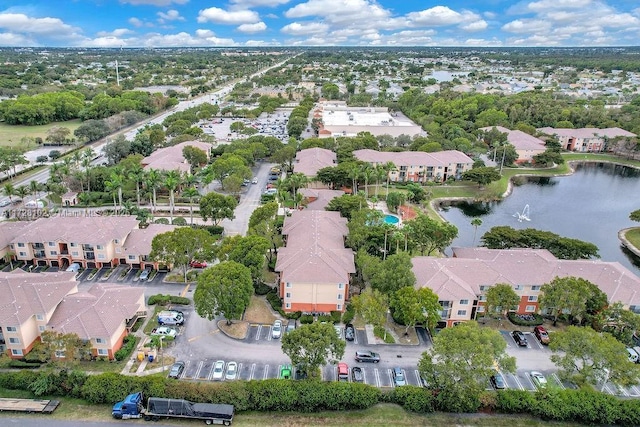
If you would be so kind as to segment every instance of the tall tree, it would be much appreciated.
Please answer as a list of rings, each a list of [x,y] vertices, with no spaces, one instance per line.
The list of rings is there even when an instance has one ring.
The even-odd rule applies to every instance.
[[[499,311],[502,316],[506,316],[507,312],[519,304],[520,298],[514,290],[512,286],[506,283],[499,283],[492,287],[486,292],[485,315],[490,315]]]
[[[401,321],[406,327],[405,332],[408,332],[409,328],[413,327],[418,323],[422,323],[430,330],[434,329],[441,317],[442,306],[440,305],[438,295],[433,292],[430,288],[424,287],[417,290],[414,287],[406,286],[393,293],[390,299],[390,306],[393,311],[393,317]]]
[[[629,361],[625,344],[617,340],[610,333],[599,333],[588,327],[569,326],[563,331],[554,332],[549,347],[554,354],[550,358],[560,369],[559,374],[561,378],[570,380],[580,385],[587,384],[598,386],[608,381],[620,386],[626,386],[639,383],[640,377],[640,368],[635,364]]]
[[[237,205],[237,200],[232,196],[227,196],[217,193],[212,192],[203,196],[200,200],[200,213],[204,221],[206,221],[210,218],[213,222],[214,225],[218,225],[222,220],[227,219],[233,220],[235,218],[234,211]]]
[[[282,337],[282,351],[290,358],[292,365],[300,368],[310,378],[320,378],[320,373],[319,367],[331,363],[337,363],[344,355],[346,344],[343,340],[339,338],[335,332],[332,324],[319,322],[304,325],[294,330],[289,332]]]
[[[194,295],[194,306],[197,313],[208,320],[213,320],[215,316],[221,315],[225,317],[228,325],[232,324],[232,319],[240,319],[242,315],[250,303],[254,290],[249,269],[242,264],[232,261],[225,261],[204,270],[197,278],[197,285]]]
[[[418,214],[415,219],[404,222],[404,227],[408,229],[407,233],[408,237],[416,246],[420,251],[421,255],[430,255],[435,251],[443,252],[446,247],[450,245],[453,240],[458,234],[458,229],[452,224],[435,220],[430,218],[424,214]]]
[[[370,279],[371,286],[376,289],[388,295],[404,287],[408,286],[413,287],[416,282],[416,278],[412,270],[412,266],[410,254],[403,252],[389,256],[375,269],[374,273]]]
[[[633,211],[632,211],[629,216],[629,218],[633,221],[640,222],[640,209],[637,210]]]
[[[181,177],[179,171],[171,170],[165,175],[164,182],[165,187],[169,190],[170,196],[169,200],[170,208],[170,223],[173,223],[173,218],[175,202],[175,192],[180,185],[181,181]]]
[[[240,263],[250,269],[253,282],[258,284],[262,278],[265,262],[267,249],[269,249],[270,243],[263,237],[255,235],[249,236],[238,236],[228,237],[223,240],[216,250],[216,257],[222,261],[230,260]]]
[[[152,249],[149,257],[153,260],[175,267],[182,268],[184,276],[185,284],[187,281],[187,274],[189,263],[193,260],[204,260],[211,259],[213,255],[213,246],[215,242],[214,238],[208,231],[201,229],[195,229],[188,227],[179,227],[172,231],[156,235],[152,241]]]
[[[190,186],[184,190],[182,196],[187,198],[189,199],[190,217],[190,222],[193,226],[193,199],[199,197],[200,193],[198,191],[195,187]]]
[[[360,294],[352,297],[352,304],[354,305],[356,313],[363,318],[366,323],[376,326],[382,326],[386,323],[387,315],[389,309],[388,298],[386,295],[379,291],[371,288],[367,288]]]
[[[467,171],[462,174],[462,179],[471,181],[477,183],[479,187],[487,185],[492,182],[501,179],[501,174],[496,168],[492,167],[479,167]]]
[[[477,235],[477,231],[478,227],[482,225],[482,220],[479,218],[474,218],[471,220],[471,224],[474,228],[474,232],[473,243],[475,246],[475,243]]]
[[[498,331],[487,328],[482,328],[474,321],[469,321],[450,328],[446,328],[433,338],[433,346],[423,353],[418,365],[418,369],[425,379],[430,389],[439,391],[435,400],[444,407],[461,412],[475,412],[481,404],[477,397],[484,391],[491,375],[495,374],[495,365],[505,372],[515,372],[515,358],[508,356],[506,352],[506,342]]]
[[[157,191],[162,181],[162,176],[159,170],[154,169],[150,169],[146,174],[144,181],[147,188],[151,189],[152,193],[152,212],[154,212],[157,205]]]
[[[550,311],[554,318],[554,326],[560,314],[568,314],[579,320],[583,318],[588,312],[588,302],[595,297],[601,299],[600,294],[601,292],[596,285],[583,278],[569,276],[564,277],[557,277],[550,282],[542,285],[539,301],[540,306]]]

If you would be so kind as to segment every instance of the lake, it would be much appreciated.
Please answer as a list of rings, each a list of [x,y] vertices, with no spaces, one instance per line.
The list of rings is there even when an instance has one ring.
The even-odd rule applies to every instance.
[[[620,245],[617,234],[620,229],[636,226],[640,224],[629,219],[630,212],[640,208],[640,170],[623,166],[604,163],[580,163],[574,165],[575,173],[569,176],[546,178],[540,177],[516,178],[526,183],[514,187],[512,193],[501,201],[486,203],[460,203],[456,206],[444,207],[440,213],[445,219],[459,227],[459,237],[453,241],[452,246],[478,246],[482,235],[494,226],[505,225],[516,229],[531,228],[550,231],[560,235],[590,242],[598,246],[602,261],[618,261],[640,277],[640,259]],[[484,222],[478,228],[474,244],[474,228],[469,222],[476,217]],[[518,221],[518,214],[522,215],[528,204],[528,220]]]

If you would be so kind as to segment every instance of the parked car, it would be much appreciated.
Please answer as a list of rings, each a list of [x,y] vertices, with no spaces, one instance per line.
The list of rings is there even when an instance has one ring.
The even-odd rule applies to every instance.
[[[180,326],[184,324],[184,316],[183,312],[170,310],[161,311],[158,315],[157,320],[160,325],[175,325]]]
[[[236,379],[238,372],[238,365],[237,363],[232,361],[227,364],[227,367],[225,375],[225,379],[228,380],[232,380]]]
[[[213,369],[212,378],[214,380],[222,380],[224,373],[225,362],[220,360],[215,362]]]
[[[272,339],[277,339],[281,338],[282,332],[282,321],[280,320],[276,320],[273,325],[272,328]]]
[[[285,379],[291,379],[292,375],[292,369],[291,365],[283,365],[280,370],[280,378]]]
[[[352,381],[361,383],[364,382],[364,377],[362,369],[359,367],[353,367],[352,370]]]
[[[254,177],[251,182],[253,184],[258,184],[258,178],[256,178]]]
[[[543,374],[539,372],[535,371],[531,371],[530,374],[532,381],[537,387],[541,389],[545,389],[547,386],[547,381]]]
[[[185,368],[185,363],[182,361],[176,361],[171,367],[168,376],[168,378],[172,378],[177,379],[181,376]]]
[[[354,341],[355,337],[355,329],[353,325],[351,324],[347,324],[345,327],[345,332],[344,330],[345,335],[345,339],[348,341]]]
[[[347,364],[343,362],[339,362],[337,367],[338,373],[338,381],[349,382],[349,369]]]
[[[517,330],[512,332],[512,336],[515,342],[520,346],[525,346],[525,348],[528,344],[527,340],[523,333]]]
[[[64,271],[69,272],[73,272],[78,273],[81,267],[79,263],[73,263],[68,266],[68,268]]]
[[[490,378],[490,382],[491,384],[496,390],[505,388],[505,382],[503,377],[500,372],[496,371]]]
[[[342,334],[341,327],[338,325],[334,325],[334,329],[338,338],[342,339]]]
[[[403,386],[407,385],[404,373],[402,369],[398,367],[394,367],[392,371],[393,379],[395,386]]]
[[[207,263],[204,261],[200,261],[192,260],[189,265],[190,265],[191,268],[205,268],[207,267]]]
[[[296,329],[296,320],[294,319],[290,319],[287,324],[286,328],[285,333],[288,333]]]
[[[155,328],[151,331],[151,335],[154,336],[166,336],[170,337],[175,338],[177,334],[177,332],[175,329],[163,326],[162,326]]]
[[[146,267],[141,273],[139,277],[140,282],[141,281],[146,280],[148,279],[151,272],[151,267]]]
[[[541,326],[535,326],[533,332],[534,334],[541,344],[548,345],[550,341],[549,335],[548,334],[545,328]]]
[[[377,353],[370,351],[356,351],[355,356],[356,363],[357,362],[364,362],[379,363],[380,361],[380,355]]]

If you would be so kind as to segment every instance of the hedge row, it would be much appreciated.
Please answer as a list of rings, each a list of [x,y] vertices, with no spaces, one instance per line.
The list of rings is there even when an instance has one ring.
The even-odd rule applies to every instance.
[[[540,315],[535,313],[527,314],[527,316],[532,316],[534,320],[528,321],[523,319],[517,314],[513,312],[509,312],[508,315],[509,320],[514,324],[520,326],[535,326],[542,325],[545,319]]]
[[[159,294],[149,296],[148,301],[148,305],[159,305],[164,306],[169,304],[188,305],[192,302],[190,299],[185,297],[169,295]]]

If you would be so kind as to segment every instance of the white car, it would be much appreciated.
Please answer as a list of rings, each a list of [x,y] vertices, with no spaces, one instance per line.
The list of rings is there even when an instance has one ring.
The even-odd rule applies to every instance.
[[[273,325],[272,328],[272,339],[277,339],[281,338],[282,332],[282,321],[280,320],[276,320]]]
[[[213,368],[212,377],[213,380],[222,380],[224,375],[225,362],[220,360],[216,361]]]
[[[167,327],[162,326],[152,330],[151,335],[154,336],[154,335],[159,336],[168,336],[174,338],[176,337],[177,333],[175,329]]]
[[[539,372],[535,371],[531,371],[530,374],[532,381],[537,387],[541,389],[545,389],[547,386],[547,381],[543,374]]]
[[[253,184],[258,184],[258,178],[253,178],[251,182]]]
[[[237,368],[238,370],[238,366],[237,363],[232,361],[227,364],[227,367],[225,377],[226,380],[232,380],[236,379],[238,373]]]

